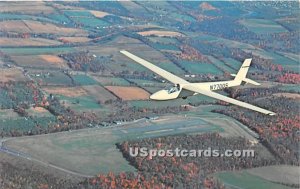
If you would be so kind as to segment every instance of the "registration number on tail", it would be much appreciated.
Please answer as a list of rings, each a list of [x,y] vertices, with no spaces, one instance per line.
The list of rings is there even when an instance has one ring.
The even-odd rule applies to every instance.
[[[228,87],[228,83],[223,83],[225,84],[216,84],[210,85],[210,90],[220,90]]]

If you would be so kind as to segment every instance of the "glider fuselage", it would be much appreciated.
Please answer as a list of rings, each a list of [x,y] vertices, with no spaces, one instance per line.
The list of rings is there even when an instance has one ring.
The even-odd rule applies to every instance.
[[[198,83],[178,84],[169,88],[157,91],[150,96],[150,99],[155,100],[170,100],[178,98],[186,98],[190,96],[196,95],[199,93],[192,92],[184,89],[183,86],[189,85],[193,85],[199,87],[204,90],[210,91],[214,91],[223,90],[223,89],[233,87],[238,86],[241,84],[240,83],[234,80],[230,80],[230,81],[209,82]]]

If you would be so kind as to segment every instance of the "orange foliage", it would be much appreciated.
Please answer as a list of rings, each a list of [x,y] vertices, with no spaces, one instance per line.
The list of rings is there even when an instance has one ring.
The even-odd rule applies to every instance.
[[[278,82],[283,83],[298,84],[300,83],[300,74],[286,73],[285,74],[278,77],[277,80]]]
[[[186,60],[193,60],[205,62],[209,62],[208,58],[203,55],[196,49],[190,46],[186,45],[182,45],[180,48],[182,52],[178,55],[179,57],[180,58]]]

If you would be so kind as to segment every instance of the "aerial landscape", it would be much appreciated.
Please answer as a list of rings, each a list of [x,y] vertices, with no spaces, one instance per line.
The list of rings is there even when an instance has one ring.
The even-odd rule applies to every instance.
[[[177,188],[236,189],[295,189],[300,187],[299,155],[300,127],[300,1],[21,1],[0,1],[0,188],[7,189],[111,189],[117,188],[166,189]],[[195,150],[216,149],[223,153],[227,150],[251,150],[255,152],[255,156],[214,156],[208,157],[155,155],[133,156],[131,148],[140,149],[146,148],[161,151],[178,149]],[[166,100],[157,95],[165,91],[169,95]]]

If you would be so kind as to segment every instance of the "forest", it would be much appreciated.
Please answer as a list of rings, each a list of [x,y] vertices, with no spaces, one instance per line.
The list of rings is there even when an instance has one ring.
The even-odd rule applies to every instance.
[[[273,111],[277,113],[276,117],[265,116],[249,110],[243,111],[237,111],[241,108],[235,107],[231,107],[221,110],[214,110],[215,112],[224,114],[232,117],[240,121],[259,134],[262,143],[266,146],[280,159],[282,163],[289,164],[299,165],[299,160],[298,147],[300,138],[299,133],[300,126],[299,107],[299,101],[295,99],[286,98],[282,96],[277,97],[272,94],[278,93],[278,89],[274,88],[264,89],[256,90],[252,89],[242,90],[230,90],[230,95],[238,99],[256,104],[262,107],[269,107]],[[255,100],[259,96],[261,100]],[[270,96],[272,98],[265,98]]]

